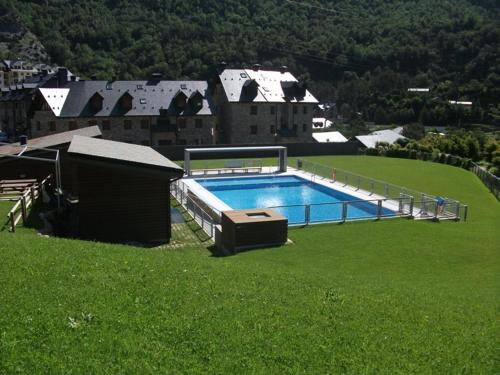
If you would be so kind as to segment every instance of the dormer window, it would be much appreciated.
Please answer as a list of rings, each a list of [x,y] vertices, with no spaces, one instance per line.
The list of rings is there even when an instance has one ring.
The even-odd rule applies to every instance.
[[[122,111],[128,111],[132,109],[132,105],[133,97],[127,92],[125,92],[121,97],[119,100],[119,105]]]
[[[193,109],[197,111],[201,109],[203,105],[203,96],[197,89],[196,91],[192,93],[189,99],[190,105]]]
[[[90,107],[93,112],[99,112],[103,107],[103,98],[100,94],[96,92],[90,99]]]
[[[243,86],[242,91],[246,98],[250,100],[252,100],[257,96],[258,88],[259,84],[257,83],[255,79],[250,79],[244,82]]]
[[[179,90],[175,95],[172,101],[174,106],[179,112],[185,109],[187,100],[187,97],[185,93]]]

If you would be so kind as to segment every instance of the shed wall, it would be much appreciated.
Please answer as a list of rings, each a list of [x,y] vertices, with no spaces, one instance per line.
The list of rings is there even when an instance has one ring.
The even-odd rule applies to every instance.
[[[79,198],[79,234],[81,238],[113,242],[126,242],[130,241],[149,242],[168,242],[171,236],[170,219],[169,180],[139,176],[110,168],[98,166],[77,165],[77,171]]]

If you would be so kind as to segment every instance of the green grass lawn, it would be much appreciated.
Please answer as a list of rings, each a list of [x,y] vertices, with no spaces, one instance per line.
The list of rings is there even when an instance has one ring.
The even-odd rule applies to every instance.
[[[223,258],[212,257],[204,243],[191,236],[184,247],[180,236],[176,246],[150,249],[41,237],[29,229],[21,229],[15,234],[0,231],[0,373],[263,373],[431,374],[494,374],[500,370],[497,358],[499,293],[500,205],[475,175],[462,169],[422,161],[353,156],[307,158],[315,161],[430,193],[447,195],[467,203],[470,209],[468,222],[419,222],[403,219],[314,226],[290,230],[289,236],[295,244],[276,248],[250,251]],[[0,203],[2,219],[8,207]]]

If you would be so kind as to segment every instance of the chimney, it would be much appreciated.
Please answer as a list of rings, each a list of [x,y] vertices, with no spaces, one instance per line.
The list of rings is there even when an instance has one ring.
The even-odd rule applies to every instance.
[[[254,71],[258,71],[261,67],[261,65],[259,64],[254,64],[252,67],[252,68]]]
[[[23,145],[21,146],[26,145],[27,145],[27,137],[26,135],[22,135],[19,137],[20,145]]]
[[[161,80],[162,76],[162,73],[158,72],[155,72],[151,74],[151,79],[155,81],[157,81]]]
[[[57,77],[59,85],[60,86],[64,86],[68,81],[68,69],[67,69],[63,67],[59,67],[57,73]]]
[[[280,67],[280,71],[283,75],[288,69],[288,67],[284,65]]]
[[[218,64],[217,69],[218,74],[221,74],[227,67],[227,63],[224,61],[222,61]]]

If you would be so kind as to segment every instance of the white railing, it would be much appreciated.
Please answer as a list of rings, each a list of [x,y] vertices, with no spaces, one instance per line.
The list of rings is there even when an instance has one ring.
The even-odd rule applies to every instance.
[[[172,195],[182,206],[201,228],[210,238],[214,238],[216,225],[220,223],[221,212],[218,210],[204,203],[198,203],[194,197],[190,192],[186,184],[179,179],[171,184],[170,190]],[[205,206],[203,209],[201,205]]]

